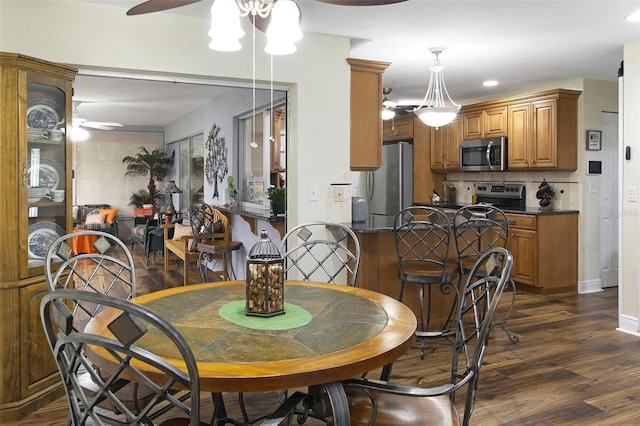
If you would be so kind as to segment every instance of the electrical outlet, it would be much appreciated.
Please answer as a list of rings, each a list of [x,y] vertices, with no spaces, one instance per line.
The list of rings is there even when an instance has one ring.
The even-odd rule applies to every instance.
[[[637,202],[638,200],[638,196],[637,187],[629,187],[628,190],[628,201]]]
[[[340,186],[336,186],[334,190],[334,200],[337,202],[343,202],[344,200],[344,188]]]
[[[318,186],[316,185],[310,185],[309,188],[309,201],[318,201]]]
[[[597,183],[595,182],[589,182],[589,192],[592,193],[596,193],[597,191]]]

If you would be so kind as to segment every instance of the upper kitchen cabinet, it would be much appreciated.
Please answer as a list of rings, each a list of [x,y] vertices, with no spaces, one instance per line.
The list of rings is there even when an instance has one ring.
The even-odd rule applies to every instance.
[[[510,170],[576,170],[577,162],[578,98],[582,92],[559,89],[515,99],[508,105],[508,166]]]
[[[459,114],[453,121],[446,125],[438,128],[431,127],[431,170],[439,172],[447,172],[459,170],[460,166],[460,143],[462,139],[462,121]]]
[[[391,118],[393,119],[383,121],[383,142],[406,141],[414,138],[414,115],[411,114],[404,117],[398,118]]]
[[[485,106],[481,108],[474,107],[469,109],[463,108],[462,114],[463,132],[463,140],[499,137],[507,136],[507,106]]]
[[[382,94],[382,85],[383,73],[391,63],[350,58],[346,59],[351,67],[350,112],[350,170],[359,171],[376,170],[382,165],[382,120],[381,116]]]
[[[71,208],[71,141],[69,136],[72,120],[72,84],[76,74],[76,69],[13,53],[0,53],[0,86],[2,93],[0,100],[0,155],[2,159],[0,182],[0,210],[3,216],[3,225],[0,229],[3,253],[0,257],[0,321],[4,330],[0,335],[0,344],[3,348],[3,363],[0,370],[3,381],[0,385],[0,418],[8,422],[16,420],[39,408],[64,394],[55,362],[50,352],[39,315],[39,304],[48,287],[44,274],[45,257],[49,247],[57,237],[72,229]]]

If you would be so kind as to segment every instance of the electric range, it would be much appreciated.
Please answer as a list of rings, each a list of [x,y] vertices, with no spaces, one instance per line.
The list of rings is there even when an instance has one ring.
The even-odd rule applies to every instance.
[[[478,183],[476,189],[477,203],[484,203],[491,204],[501,209],[523,211],[526,209],[526,189],[524,184],[514,183]]]

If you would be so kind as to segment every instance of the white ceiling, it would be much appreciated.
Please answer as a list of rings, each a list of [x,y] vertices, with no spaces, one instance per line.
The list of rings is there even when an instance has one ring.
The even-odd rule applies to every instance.
[[[384,85],[394,89],[389,98],[400,103],[416,104],[420,102],[426,90],[430,66],[435,58],[428,50],[432,47],[446,47],[440,59],[445,68],[445,80],[451,97],[457,101],[519,90],[548,83],[580,78],[615,81],[625,44],[640,41],[640,23],[625,22],[625,16],[640,10],[640,0],[533,0],[469,1],[447,0],[413,0],[385,6],[336,6],[312,0],[296,0],[302,11],[302,31],[346,36],[352,39],[351,57],[392,62],[384,74]],[[163,126],[219,94],[220,88],[210,87],[205,90],[199,86],[80,76],[76,79],[74,100],[85,101],[78,109],[93,121],[117,121],[129,126]],[[203,0],[198,3],[158,13],[184,14],[208,18],[212,0]],[[80,0],[114,5],[125,11],[143,0]],[[496,79],[500,84],[493,88],[484,88],[481,83],[488,79]]]

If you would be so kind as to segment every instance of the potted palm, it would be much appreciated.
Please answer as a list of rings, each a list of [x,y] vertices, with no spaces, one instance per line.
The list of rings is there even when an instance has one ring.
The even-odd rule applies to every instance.
[[[135,207],[142,207],[143,204],[155,204],[163,195],[156,190],[156,181],[161,181],[166,177],[173,164],[175,155],[175,150],[170,157],[162,149],[155,149],[150,152],[144,147],[139,147],[140,152],[134,156],[125,156],[121,161],[127,165],[125,177],[140,177],[149,176],[147,190],[140,190],[132,194],[129,205]]]
[[[277,188],[272,186],[267,189],[267,196],[271,202],[272,212],[274,216],[280,215],[285,213],[286,201],[286,193],[285,188]]]

